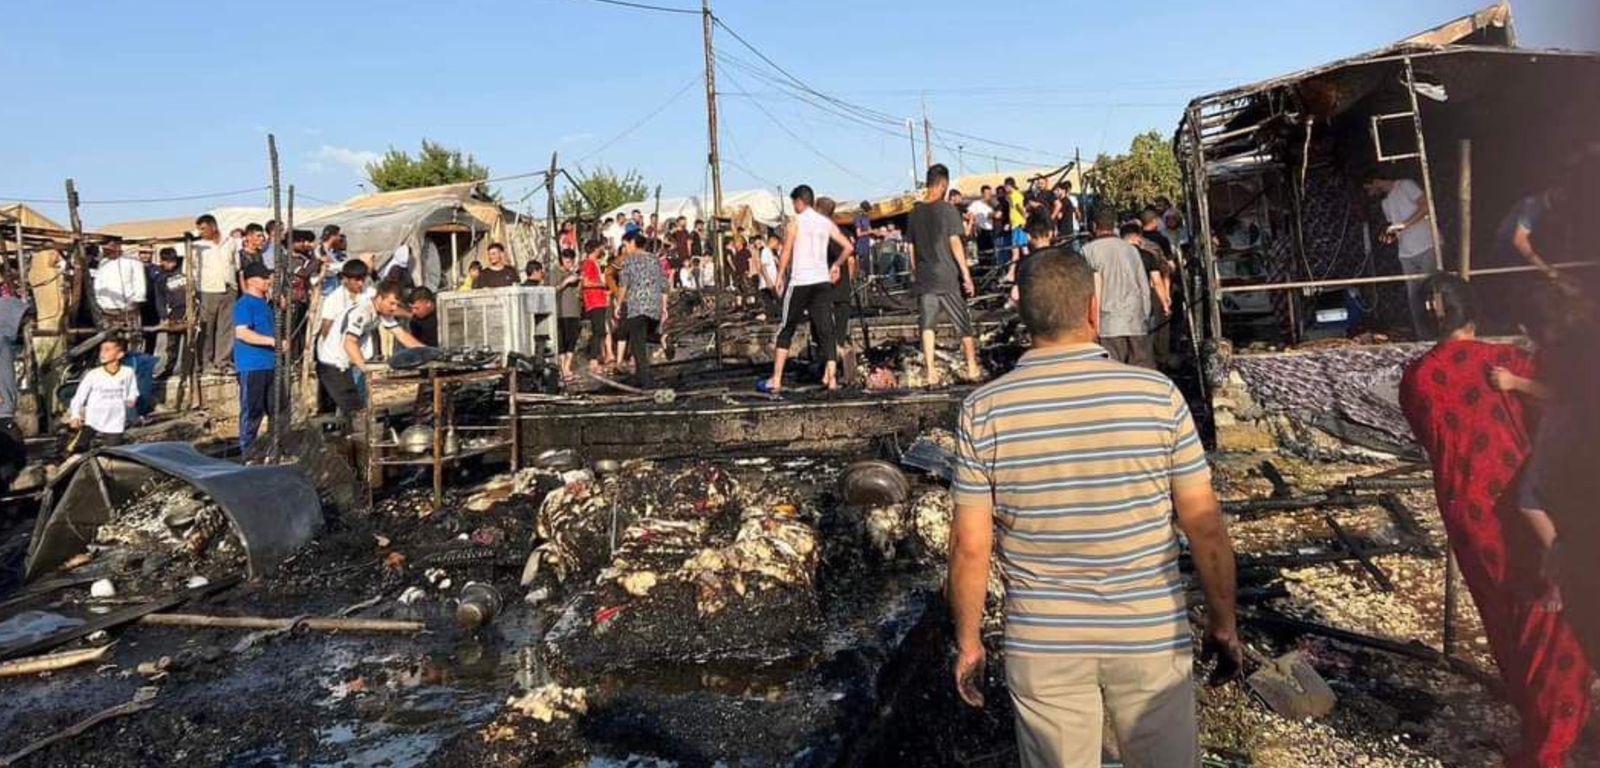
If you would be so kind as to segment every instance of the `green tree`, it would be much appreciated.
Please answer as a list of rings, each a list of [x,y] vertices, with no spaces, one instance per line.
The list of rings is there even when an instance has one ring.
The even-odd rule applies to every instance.
[[[634,169],[620,175],[607,166],[598,166],[592,170],[578,173],[577,182],[578,189],[566,189],[558,198],[559,214],[564,217],[585,216],[596,216],[625,204],[646,199],[649,195],[649,188],[641,175]]]
[[[1101,154],[1087,174],[1089,182],[1103,204],[1119,212],[1133,211],[1151,203],[1159,196],[1176,202],[1182,197],[1182,177],[1171,142],[1157,131],[1152,130],[1134,137],[1127,154],[1112,156]]]
[[[476,162],[473,157],[423,138],[420,154],[414,158],[409,153],[391,147],[380,160],[366,164],[365,169],[371,183],[378,191],[390,191],[486,180],[489,176],[488,168]],[[487,193],[487,187],[480,184],[480,190]]]

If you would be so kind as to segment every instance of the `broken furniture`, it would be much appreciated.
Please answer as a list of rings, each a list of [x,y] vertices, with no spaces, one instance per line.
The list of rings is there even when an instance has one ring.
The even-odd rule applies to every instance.
[[[389,370],[375,373],[368,379],[370,406],[367,411],[367,473],[369,486],[375,488],[382,485],[385,468],[393,466],[428,467],[432,470],[432,504],[435,511],[443,505],[444,475],[445,465],[509,449],[511,467],[519,467],[521,459],[521,437],[518,418],[518,372],[516,368],[497,367],[483,370],[458,372],[430,368],[417,372]],[[430,397],[433,426],[431,446],[420,455],[406,451],[399,441],[391,439],[382,428],[384,418],[410,409],[414,400],[406,395],[419,389]],[[456,396],[466,387],[485,384],[499,385],[503,380],[508,393],[509,410],[503,425],[475,426],[457,424]]]
[[[275,566],[314,537],[324,523],[318,495],[306,473],[292,465],[248,466],[205,456],[188,443],[164,442],[105,448],[69,463],[46,489],[27,558],[26,578],[31,581],[85,550],[101,526],[114,521],[129,502],[153,479],[175,478],[209,497],[225,516],[229,527],[246,551],[249,576],[253,578],[271,572]]]

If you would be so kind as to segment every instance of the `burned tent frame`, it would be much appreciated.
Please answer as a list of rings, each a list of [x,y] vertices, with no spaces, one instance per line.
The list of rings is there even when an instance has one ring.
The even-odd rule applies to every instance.
[[[206,495],[218,505],[246,551],[249,577],[255,578],[272,572],[280,562],[310,541],[325,523],[315,486],[303,470],[292,466],[246,466],[202,455],[189,443],[163,442],[105,448],[70,462],[45,490],[30,545],[24,577],[31,582],[87,548],[101,524],[115,521],[124,507],[155,477],[173,478]]]
[[[1377,51],[1274,79],[1197,98],[1187,108],[1173,139],[1185,186],[1199,272],[1190,321],[1212,339],[1222,339],[1224,302],[1248,294],[1273,296],[1275,312],[1287,314],[1290,342],[1297,341],[1296,294],[1307,290],[1409,282],[1425,275],[1386,274],[1376,266],[1359,183],[1375,170],[1417,180],[1423,188],[1435,245],[1436,268],[1471,277],[1532,272],[1535,266],[1481,260],[1494,254],[1496,224],[1520,199],[1545,189],[1571,157],[1596,139],[1592,106],[1600,97],[1600,55],[1516,48],[1509,5],[1500,4]],[[1214,232],[1232,213],[1215,207],[1232,185],[1255,191],[1244,198],[1265,211],[1261,224],[1270,232],[1265,279],[1226,285],[1220,269],[1228,255],[1216,246]],[[1332,246],[1310,233],[1308,209],[1330,198],[1347,206],[1336,219],[1350,229]],[[1591,265],[1590,261],[1577,260],[1555,265],[1557,269]],[[1328,193],[1320,201],[1307,194],[1320,185]],[[1474,197],[1473,176],[1481,179]]]

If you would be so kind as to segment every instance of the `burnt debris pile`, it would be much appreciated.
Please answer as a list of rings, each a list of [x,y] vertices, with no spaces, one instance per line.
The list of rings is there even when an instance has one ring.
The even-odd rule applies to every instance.
[[[161,593],[183,588],[196,575],[212,579],[246,571],[248,554],[218,503],[182,480],[161,476],[146,482],[113,520],[100,525],[81,560],[108,562],[113,570],[131,573],[140,592]]]
[[[629,462],[614,476],[595,482],[580,480],[551,493],[541,509],[539,531],[547,539],[534,556],[554,569],[556,579],[580,579],[594,586],[566,607],[549,641],[558,659],[577,666],[630,666],[654,661],[784,656],[816,645],[821,612],[815,588],[820,551],[815,510],[759,483],[744,484],[719,466],[701,463],[669,471],[649,462]]]

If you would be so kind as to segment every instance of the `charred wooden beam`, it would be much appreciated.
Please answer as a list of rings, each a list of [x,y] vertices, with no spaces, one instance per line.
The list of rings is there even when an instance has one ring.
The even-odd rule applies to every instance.
[[[1324,520],[1330,529],[1346,550],[1358,560],[1362,567],[1384,592],[1395,592],[1395,586],[1389,576],[1368,555],[1366,546],[1349,534],[1330,511],[1324,511]]]

